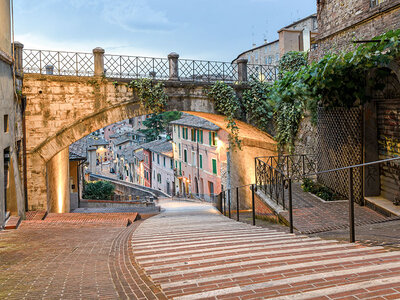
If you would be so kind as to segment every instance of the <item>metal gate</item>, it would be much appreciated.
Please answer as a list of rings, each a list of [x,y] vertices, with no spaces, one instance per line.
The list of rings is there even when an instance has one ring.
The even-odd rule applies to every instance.
[[[363,134],[362,130],[363,126],[362,109],[358,108],[334,108],[330,109],[318,108],[318,121],[317,126],[318,140],[317,163],[318,171],[334,169],[363,163]],[[349,179],[348,170],[333,172],[318,175],[317,181],[330,188],[337,193],[343,196],[343,199],[347,199],[349,186]],[[361,204],[363,201],[363,179],[362,168],[358,168],[354,170],[354,198],[357,203]]]

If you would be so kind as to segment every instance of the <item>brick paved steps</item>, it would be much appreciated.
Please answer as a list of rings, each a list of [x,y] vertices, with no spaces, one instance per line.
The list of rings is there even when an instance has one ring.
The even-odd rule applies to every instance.
[[[19,227],[21,220],[22,219],[18,216],[10,216],[7,221],[5,225],[5,230],[17,229]]]
[[[165,261],[175,260],[178,254],[180,259],[185,258],[194,258],[219,256],[234,253],[236,254],[245,252],[249,253],[250,252],[257,253],[254,251],[268,249],[272,250],[285,249],[298,249],[303,246],[305,247],[311,245],[312,243],[324,245],[331,242],[322,241],[316,238],[314,240],[308,241],[302,238],[296,238],[292,240],[284,239],[278,239],[280,240],[266,242],[262,240],[257,242],[238,243],[227,245],[223,245],[215,247],[208,245],[202,246],[201,249],[197,248],[179,251],[168,251],[162,255],[156,254],[137,256],[138,260],[144,263],[149,262]]]
[[[103,226],[105,225],[110,226],[125,227],[131,224],[140,217],[138,217],[138,213],[62,213],[64,214],[51,213],[46,216],[46,214],[45,212],[37,212],[31,214],[30,219],[22,221],[22,226],[34,226],[38,228],[52,227],[56,227],[63,224],[66,224],[74,226],[79,226],[83,225],[92,226]],[[45,219],[43,221],[42,219],[45,215]]]
[[[41,211],[30,211],[26,212],[26,220],[42,220],[47,216],[47,212],[43,210],[39,210]]]
[[[167,211],[142,223],[134,233],[131,242],[134,259],[162,290],[168,298],[181,299],[257,299],[265,298],[290,299],[307,299],[311,298],[328,299],[341,299],[357,293],[357,299],[387,295],[400,298],[400,252],[389,252],[381,247],[369,247],[288,234],[235,222],[220,215],[195,211],[182,214],[172,214]]]

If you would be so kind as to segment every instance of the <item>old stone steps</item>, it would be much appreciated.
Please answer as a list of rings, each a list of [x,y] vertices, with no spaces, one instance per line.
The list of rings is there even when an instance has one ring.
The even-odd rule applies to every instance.
[[[169,299],[260,299],[265,298],[288,299],[344,299],[350,295],[355,299],[379,297],[385,299],[400,298],[400,252],[390,252],[381,247],[367,247],[356,244],[342,243],[297,235],[289,234],[236,222],[212,212],[206,207],[202,213],[198,209],[180,214],[166,212],[143,222],[132,236],[132,249],[135,260],[145,271],[155,283],[159,285]]]

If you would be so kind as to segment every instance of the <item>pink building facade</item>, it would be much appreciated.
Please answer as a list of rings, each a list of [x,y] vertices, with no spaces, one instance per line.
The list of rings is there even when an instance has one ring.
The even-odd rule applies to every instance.
[[[213,200],[215,196],[221,192],[223,168],[226,167],[228,145],[228,133],[221,129],[213,123],[198,117],[188,115],[176,121],[171,122],[173,129],[173,145],[175,164],[175,173],[176,179],[175,184],[176,194],[183,196],[195,196],[209,201]]]

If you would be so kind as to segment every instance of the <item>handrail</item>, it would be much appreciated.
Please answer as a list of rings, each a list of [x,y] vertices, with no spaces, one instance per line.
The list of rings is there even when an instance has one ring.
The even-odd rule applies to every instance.
[[[360,164],[334,169],[320,171],[315,173],[309,174],[306,176],[313,176],[321,174],[339,171],[343,170],[352,169],[354,168],[368,166],[382,163],[387,162],[400,160],[400,157],[397,157],[393,158],[376,161]],[[289,178],[291,178],[290,176]]]

